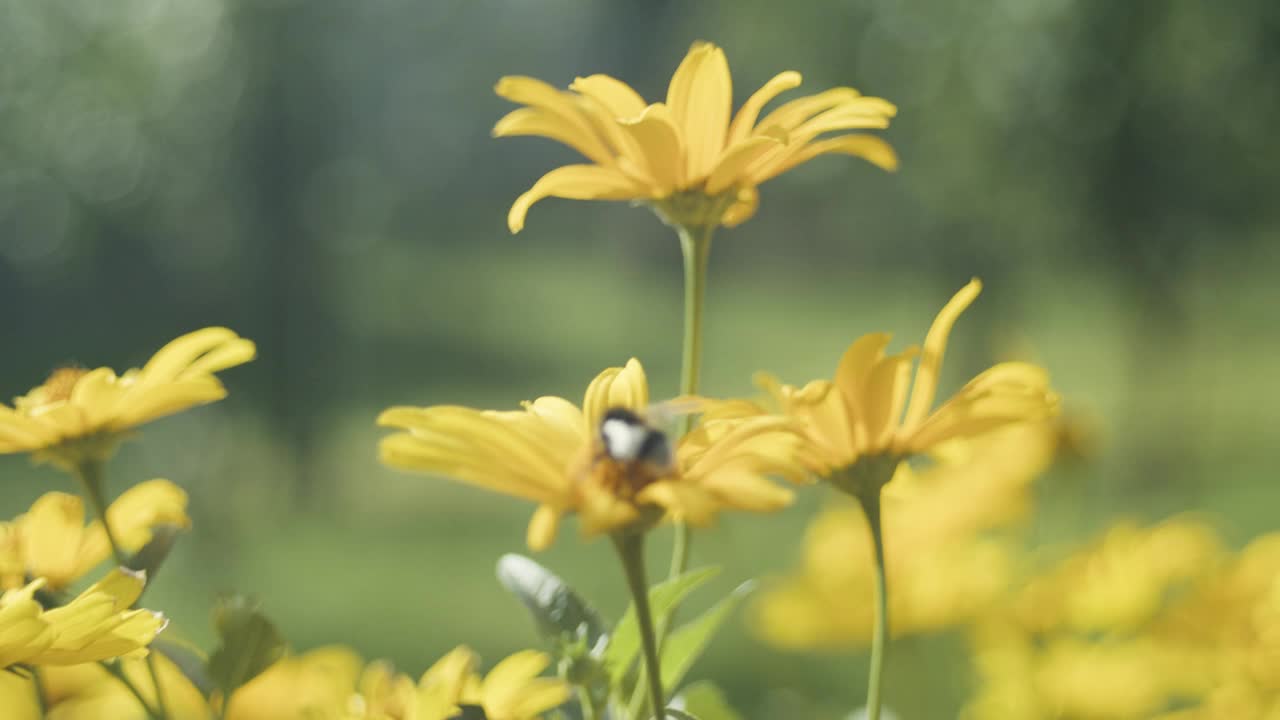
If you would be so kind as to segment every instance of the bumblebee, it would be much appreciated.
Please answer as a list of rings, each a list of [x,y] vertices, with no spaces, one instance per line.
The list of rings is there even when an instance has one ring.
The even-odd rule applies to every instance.
[[[604,454],[615,462],[625,465],[649,465],[664,474],[674,471],[674,458],[670,442],[665,433],[649,424],[637,413],[626,408],[616,407],[607,411],[600,425],[599,434]]]

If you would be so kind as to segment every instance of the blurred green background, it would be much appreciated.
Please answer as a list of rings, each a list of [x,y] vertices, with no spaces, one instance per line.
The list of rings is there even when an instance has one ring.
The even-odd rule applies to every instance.
[[[299,649],[340,641],[416,673],[455,643],[470,643],[490,660],[537,642],[531,623],[492,578],[498,555],[522,549],[528,505],[465,487],[391,471],[377,464],[375,415],[387,405],[453,403],[502,408],[545,393],[577,398],[596,371],[639,356],[661,395],[674,394],[680,355],[680,261],[675,238],[651,215],[622,205],[545,201],[516,238],[504,226],[510,201],[572,152],[540,139],[491,140],[488,129],[510,107],[490,90],[502,74],[529,74],[564,87],[577,75],[612,73],[657,99],[691,41],[707,38],[726,47],[739,101],[779,70],[801,70],[808,93],[845,83],[896,102],[901,113],[887,134],[903,158],[895,176],[850,159],[822,158],[766,185],[758,217],[716,239],[708,301],[705,388],[711,394],[748,394],[752,371],[767,368],[794,382],[829,375],[843,347],[864,331],[894,330],[900,346],[919,341],[934,313],[972,275],[984,278],[986,291],[957,327],[945,375],[951,389],[993,360],[1027,348],[1051,370],[1071,412],[1094,423],[1102,440],[1090,462],[1045,477],[1034,533],[1048,543],[1084,537],[1118,516],[1152,519],[1188,509],[1208,513],[1236,543],[1276,526],[1277,333],[1274,312],[1280,241],[1280,5],[1273,2],[998,0],[994,2],[632,2],[534,1],[0,0],[0,397],[24,394],[58,364],[137,366],[172,336],[210,324],[226,325],[259,342],[260,360],[225,374],[230,399],[150,426],[113,464],[112,488],[163,475],[190,489],[195,526],[148,597],[193,638],[208,640],[207,607],[219,591],[253,592]],[[737,620],[693,673],[718,680],[751,718],[836,717],[861,703],[865,662],[862,652],[800,657],[763,648]],[[784,572],[798,557],[804,523],[828,497],[816,489],[778,517],[734,517],[696,540],[694,562],[726,564],[718,589]],[[958,638],[945,636],[904,641],[891,659],[888,698],[904,718],[949,717],[969,690]],[[622,611],[622,582],[606,543],[580,544],[572,527],[540,558],[615,617]],[[51,469],[3,457],[2,517],[22,512],[42,491],[73,488]]]

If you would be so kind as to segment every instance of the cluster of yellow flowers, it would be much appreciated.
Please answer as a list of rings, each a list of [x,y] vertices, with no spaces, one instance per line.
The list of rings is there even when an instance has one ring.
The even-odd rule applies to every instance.
[[[972,625],[971,638],[981,685],[963,714],[971,720],[1068,718],[1190,720],[1277,717],[1280,712],[1280,603],[1280,534],[1261,536],[1237,554],[1228,553],[1212,527],[1203,521],[1181,516],[1147,528],[1125,523],[1112,526],[1095,542],[1071,554],[1044,573],[1032,577]]]
[[[722,511],[776,512],[793,502],[793,486],[820,481],[844,494],[809,529],[802,568],[753,603],[754,627],[771,643],[795,649],[871,644],[866,717],[878,720],[885,643],[890,636],[968,627],[981,686],[964,711],[965,718],[1280,718],[1280,537],[1265,537],[1233,557],[1204,523],[1179,518],[1148,529],[1124,524],[1040,573],[1041,557],[1018,546],[1016,529],[1032,507],[1031,482],[1050,465],[1060,436],[1059,401],[1043,368],[1028,362],[998,362],[937,403],[944,357],[954,324],[982,291],[975,278],[944,303],[921,344],[890,355],[887,332],[854,339],[828,378],[792,386],[761,372],[762,398],[709,398],[698,393],[703,295],[711,236],[757,212],[760,184],[823,154],[854,155],[892,171],[898,158],[884,139],[848,130],[885,129],[897,110],[888,102],[842,87],[763,109],[801,81],[797,72],[779,73],[732,114],[732,83],[723,50],[698,42],[676,69],[664,102],[649,103],[620,80],[601,75],[578,78],[565,91],[528,77],[502,78],[496,92],[522,106],[499,121],[493,134],[548,136],[582,153],[591,163],[553,169],[516,200],[507,219],[513,233],[522,229],[529,207],[545,198],[630,200],[650,206],[680,237],[686,268],[686,326],[681,387],[674,400],[657,404],[639,360],[604,370],[588,383],[580,403],[546,395],[502,411],[448,405],[388,408],[376,422],[393,430],[379,445],[386,465],[450,478],[535,503],[525,540],[534,551],[548,547],[571,515],[584,537],[608,536],[616,547],[633,606],[611,630],[563,581],[524,558],[514,588],[554,640],[554,653],[520,650],[480,675],[477,655],[460,645],[415,679],[337,645],[294,655],[256,609],[228,605],[216,615],[221,644],[207,656],[165,635],[163,617],[138,606],[148,570],[157,569],[177,533],[190,527],[186,492],[165,478],[137,484],[108,504],[103,473],[118,444],[146,422],[226,396],[217,373],[252,360],[256,346],[226,328],[208,328],[177,338],[136,370],[63,368],[0,412],[0,453],[25,453],[74,477],[80,494],[48,492],[0,530],[0,668],[0,703],[5,718],[114,719],[534,720],[571,702],[582,720],[696,717],[687,707],[669,705],[694,657],[732,605],[721,604],[685,626],[668,628],[680,599],[709,575],[688,569],[688,527],[707,527]],[[665,520],[676,524],[672,577],[652,588],[646,576],[645,538]],[[90,576],[100,578],[79,593],[72,588]]]
[[[460,646],[415,681],[380,662],[363,667],[357,655],[345,648],[327,648],[277,660],[229,692],[207,691],[191,668],[181,668],[171,648],[147,652],[167,622],[161,614],[135,607],[144,589],[146,573],[128,566],[149,561],[144,554],[155,538],[190,527],[186,492],[165,478],[138,483],[103,508],[103,467],[119,442],[137,427],[159,417],[223,398],[227,392],[214,373],[254,358],[254,344],[223,328],[207,328],[171,341],[142,368],[118,375],[110,369],[61,369],[10,407],[0,405],[0,452],[26,452],[79,478],[83,496],[51,491],[37,499],[27,512],[0,527],[0,672],[0,705],[7,720],[122,720],[154,718],[173,720],[324,718],[335,720],[446,720],[472,705],[494,719],[524,720],[562,703],[570,692],[563,680],[539,677],[552,658],[530,650],[510,656],[484,677],[477,674],[478,657]],[[110,559],[120,565],[78,594],[68,595],[69,588]],[[97,516],[86,524],[85,501]]]

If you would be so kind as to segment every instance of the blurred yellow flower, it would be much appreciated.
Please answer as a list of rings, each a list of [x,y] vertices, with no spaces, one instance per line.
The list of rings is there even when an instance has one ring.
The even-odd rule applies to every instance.
[[[1230,612],[1196,613],[1194,621],[1188,615],[1202,591],[1221,585],[1222,549],[1211,527],[1192,518],[1175,518],[1148,528],[1123,523],[1110,528],[1100,539],[1067,557],[1046,573],[1030,580],[1003,605],[976,622],[970,637],[980,686],[962,716],[967,720],[1033,720],[1070,717],[1122,720],[1151,717],[1177,703],[1185,705],[1213,690],[1218,651],[1201,636],[1206,628],[1232,624]]]
[[[0,597],[0,670],[15,664],[32,665],[67,665],[120,657],[138,657],[146,654],[146,647],[166,623],[163,617],[148,610],[129,610],[141,593],[144,585],[142,574],[116,569],[62,607],[46,610],[33,598],[45,581],[37,580],[20,589],[7,591]]]
[[[449,653],[424,673],[417,685],[410,711],[394,720],[445,720],[456,717],[464,705],[482,708],[485,717],[491,720],[533,720],[543,713],[564,703],[572,694],[569,685],[561,679],[539,676],[551,664],[551,657],[546,653],[529,650],[518,652],[499,662],[483,678],[475,672],[480,659],[468,647],[460,646]]]
[[[769,482],[762,475],[792,473],[797,440],[785,419],[774,417],[738,418],[708,421],[680,441],[668,463],[646,463],[641,456],[625,461],[606,451],[601,425],[612,410],[637,417],[649,404],[649,389],[643,367],[633,358],[622,368],[609,368],[594,379],[586,391],[582,409],[559,397],[540,397],[517,411],[485,411],[456,406],[396,407],[383,411],[378,424],[405,430],[384,439],[380,447],[381,460],[392,467],[434,473],[539,503],[528,530],[528,544],[535,549],[546,548],[554,538],[562,515],[572,512],[580,514],[584,534],[588,536],[653,521],[664,514],[701,526],[711,522],[718,510],[728,508],[770,512],[789,504],[792,493]]]
[[[992,533],[1022,519],[1030,507],[1029,483],[1047,467],[1054,454],[1055,427],[1049,422],[1018,424],[948,447],[935,464],[917,473],[904,463],[885,493],[883,510],[891,631],[898,636],[942,629],[966,622],[995,603],[1012,581],[1017,555],[1010,543]],[[807,530],[803,565],[796,574],[762,594],[752,608],[752,628],[770,644],[789,649],[832,648],[867,645],[872,635],[873,607],[865,601],[875,581],[871,563],[849,563],[848,557],[871,557],[871,540],[864,512],[845,505],[819,514]]]
[[[225,720],[276,720],[284,718],[340,718],[356,692],[356,684],[363,662],[355,652],[342,646],[327,646],[282,659],[233,693],[226,705]]]
[[[352,702],[362,661],[352,650],[339,646],[329,646],[281,659],[234,693],[223,714],[218,712],[219,698],[209,701],[169,659],[158,653],[154,655],[169,720],[340,720]],[[49,708],[47,720],[149,720],[148,714],[129,690],[95,663],[45,669],[41,676],[43,693]],[[145,661],[125,659],[120,668],[151,706],[155,707],[155,693]],[[24,707],[35,694],[30,680],[12,679],[0,683],[0,707]],[[33,709],[4,720],[43,720]]]
[[[823,138],[827,133],[887,127],[897,108],[881,98],[863,96],[852,88],[840,87],[785,103],[760,119],[762,108],[784,91],[800,86],[801,74],[791,71],[780,73],[755,92],[732,118],[732,81],[724,50],[708,42],[695,43],[671,79],[665,102],[649,104],[626,83],[602,74],[576,79],[565,92],[529,76],[502,77],[495,89],[499,96],[524,106],[503,117],[492,130],[495,136],[537,135],[559,141],[584,155],[592,163],[563,166],[546,174],[514,202],[507,220],[512,233],[522,230],[528,208],[543,198],[649,201],[670,222],[683,225],[732,226],[750,218],[758,204],[757,185],[823,154],[859,156],[886,170],[897,169],[897,155],[884,140],[869,134],[846,134]]]
[[[214,373],[253,360],[255,345],[225,328],[212,327],[194,332],[173,340],[154,355],[142,369],[132,369],[119,376],[110,368],[91,369],[71,368],[56,369],[42,385],[15,399],[13,408],[0,404],[0,454],[23,452],[70,467],[86,460],[101,460],[110,454],[123,432],[164,416],[223,398],[227,392]]]
[[[86,525],[83,500],[78,496],[60,492],[50,492],[40,497],[27,512],[12,523],[0,523],[0,588],[12,588],[25,582],[27,578],[44,578],[48,590],[59,591],[81,577],[111,556],[112,550],[101,521],[95,520]],[[135,485],[117,498],[107,511],[107,519],[123,551],[135,552],[151,540],[153,529],[161,524],[189,528],[186,492],[168,480],[156,479]]]
[[[929,329],[922,350],[912,347],[894,356],[884,356],[891,335],[884,333],[869,334],[853,342],[840,361],[833,381],[813,381],[801,388],[783,384],[771,375],[761,373],[757,379],[779,405],[783,414],[798,421],[806,441],[806,463],[818,474],[832,479],[866,460],[882,461],[890,471],[900,458],[928,451],[952,439],[974,437],[1009,424],[1043,419],[1055,413],[1058,400],[1049,387],[1047,371],[1032,364],[1017,362],[999,363],[977,376],[936,409],[932,409],[948,337],[955,321],[981,291],[981,283],[974,278],[946,304]],[[920,356],[913,385],[909,377],[916,355]]]

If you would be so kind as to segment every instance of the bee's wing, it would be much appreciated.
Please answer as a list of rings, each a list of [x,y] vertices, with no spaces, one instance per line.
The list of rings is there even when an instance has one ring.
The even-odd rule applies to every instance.
[[[678,396],[678,397],[649,406],[645,411],[646,421],[653,425],[666,425],[679,417],[701,413],[706,403],[705,399],[695,396]]]

